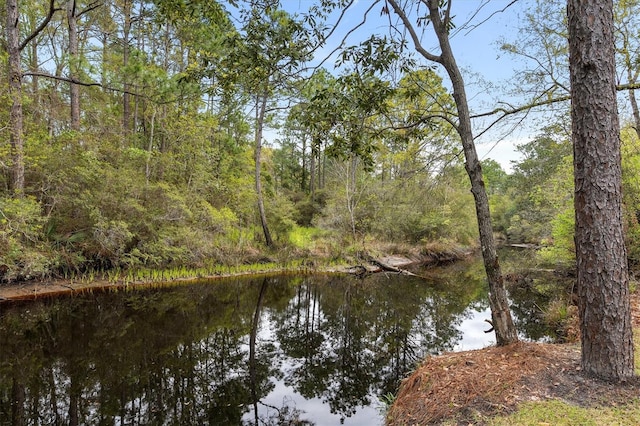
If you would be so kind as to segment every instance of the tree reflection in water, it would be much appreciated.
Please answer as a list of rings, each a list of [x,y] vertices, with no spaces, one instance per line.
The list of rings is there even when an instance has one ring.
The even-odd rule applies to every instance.
[[[381,274],[362,279],[339,276],[279,276],[225,280],[162,289],[88,295],[1,306],[0,330],[0,425],[70,424],[187,425],[289,424],[363,424],[380,423],[378,397],[395,391],[398,384],[423,356],[453,349],[463,335],[457,326],[475,310],[486,309],[483,276],[458,267],[442,270],[430,280]]]

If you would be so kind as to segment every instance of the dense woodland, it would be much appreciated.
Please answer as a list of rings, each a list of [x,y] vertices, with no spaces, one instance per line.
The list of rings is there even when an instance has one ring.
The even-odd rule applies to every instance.
[[[341,51],[336,64],[310,65],[332,29],[342,2],[316,2],[307,13],[289,14],[274,1],[228,2],[166,0],[44,1],[8,1],[2,21],[0,97],[0,270],[4,281],[123,268],[193,266],[311,257],[337,259],[387,243],[408,246],[476,246],[478,227],[458,136],[452,127],[457,117],[454,102],[443,76],[414,57],[401,41],[376,35]],[[509,174],[494,160],[484,159],[482,164],[496,235],[509,242],[542,245],[541,259],[570,267],[574,260],[573,164],[568,111],[568,70],[564,2],[532,2],[522,26],[528,28],[520,40],[505,40],[502,53],[529,60],[518,75],[518,87],[503,87],[504,97],[519,95],[521,106],[493,113],[496,123],[520,121],[531,110],[545,117],[533,124],[535,137],[518,147],[523,156]],[[640,119],[632,90],[638,77],[637,2],[625,1],[616,4],[618,59],[621,97],[624,215],[628,255],[633,265],[640,261]],[[382,1],[375,13],[390,13]]]

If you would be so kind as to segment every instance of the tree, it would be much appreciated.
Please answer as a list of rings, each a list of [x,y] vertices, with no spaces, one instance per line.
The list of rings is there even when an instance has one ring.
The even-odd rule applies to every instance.
[[[23,117],[22,90],[22,79],[21,52],[47,25],[57,10],[54,5],[54,0],[50,0],[47,15],[37,27],[21,42],[20,37],[20,14],[17,0],[6,0],[6,42],[8,57],[8,69],[9,89],[11,104],[10,123],[11,169],[11,189],[17,197],[23,196],[25,183],[24,145],[25,141]]]
[[[452,27],[451,5],[452,1],[427,0],[428,14],[428,21],[432,26],[441,50],[440,54],[432,54],[424,48],[416,28],[397,0],[387,0],[398,16],[411,37],[417,52],[429,61],[439,64],[446,70],[453,87],[453,96],[457,110],[457,121],[454,126],[461,140],[466,161],[465,167],[470,180],[475,202],[483,258],[489,285],[489,300],[492,313],[492,321],[496,336],[496,342],[499,346],[517,342],[518,336],[511,315],[494,239],[489,207],[489,203],[482,175],[482,170],[475,147],[470,114],[463,77],[459,69],[449,41],[449,31]]]
[[[633,376],[634,362],[629,295],[628,269],[622,218],[620,133],[616,100],[615,48],[614,42],[613,0],[568,0],[567,7],[569,33],[572,134],[574,149],[574,162],[577,280],[581,324],[582,368],[588,374],[610,380],[624,380]]]
[[[266,245],[270,247],[275,245],[268,225],[261,179],[261,155],[263,144],[263,133],[270,117],[279,107],[273,103],[293,86],[293,82],[299,77],[304,62],[309,58],[310,40],[305,27],[296,18],[277,8],[274,2],[263,4],[253,1],[248,10],[242,12],[244,23],[241,34],[234,34],[229,41],[229,47],[233,50],[225,62],[225,73],[230,73],[241,88],[253,99],[255,108],[254,135],[255,184],[259,214]]]
[[[82,15],[102,5],[97,1],[90,4],[83,10],[78,10],[79,4],[74,0],[68,0],[67,5],[68,45],[69,65],[70,93],[69,91],[70,105],[70,126],[72,131],[80,131],[80,117],[81,113],[80,102],[80,86],[75,81],[80,80],[80,65],[81,59],[79,45],[79,34],[78,23]]]
[[[8,66],[9,89],[11,102],[10,121],[11,171],[10,187],[15,195],[21,196],[24,190],[24,136],[23,121],[22,98],[22,77],[20,55],[19,13],[17,0],[8,0],[6,3],[6,34],[9,68]]]

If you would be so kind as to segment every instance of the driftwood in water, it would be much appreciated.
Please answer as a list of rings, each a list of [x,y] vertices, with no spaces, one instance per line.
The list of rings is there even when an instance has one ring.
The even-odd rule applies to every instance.
[[[382,258],[376,258],[365,252],[361,252],[357,253],[357,257],[363,263],[343,269],[343,272],[361,276],[373,273],[384,272],[390,272],[423,278],[427,278],[402,268],[411,265],[416,265],[439,264],[462,259],[470,255],[471,251],[460,249],[454,249],[449,250],[433,251],[426,250],[418,254],[407,257],[401,255],[393,256],[386,256]]]
[[[343,271],[358,276],[363,276],[374,273],[383,272],[390,272],[410,276],[420,277],[421,276],[396,266],[392,265],[388,262],[378,259],[368,255],[361,255],[361,259],[363,259],[363,263],[361,264],[349,267]],[[398,259],[401,264],[406,265],[413,263],[408,259]]]
[[[378,267],[382,270],[385,271],[393,272],[405,275],[414,276],[419,276],[411,272],[391,265],[378,259],[373,258],[369,255],[368,260],[369,263]]]

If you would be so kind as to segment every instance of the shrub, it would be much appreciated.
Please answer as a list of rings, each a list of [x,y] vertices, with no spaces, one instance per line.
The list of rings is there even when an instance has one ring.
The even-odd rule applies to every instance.
[[[44,239],[44,227],[46,219],[42,217],[39,203],[33,197],[0,199],[0,268],[1,273],[0,279],[5,280],[28,279],[47,275],[57,265],[57,259],[48,244]]]

